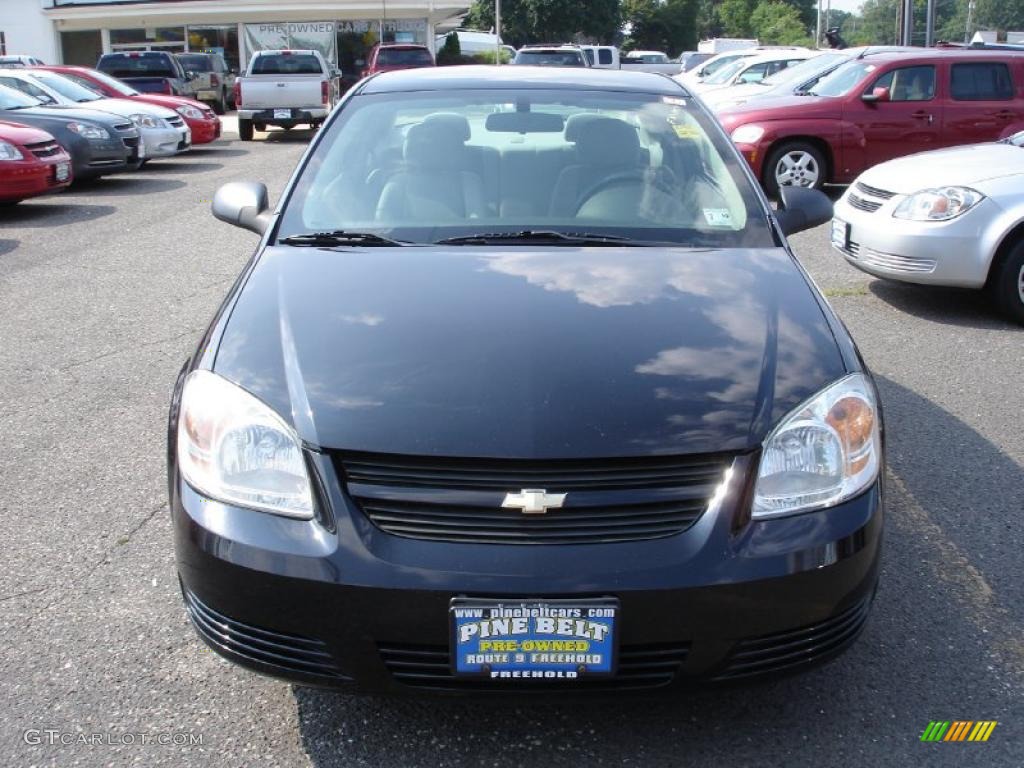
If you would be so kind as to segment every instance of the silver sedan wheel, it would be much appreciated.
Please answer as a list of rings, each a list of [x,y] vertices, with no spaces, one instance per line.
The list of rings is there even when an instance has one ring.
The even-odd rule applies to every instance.
[[[790,186],[813,187],[818,186],[821,171],[818,163],[814,156],[802,150],[794,150],[783,155],[779,158],[775,170],[776,183],[780,186]]]
[[[1022,304],[1024,304],[1024,266],[1022,266],[1018,276],[1018,286],[1017,284],[1019,298]]]

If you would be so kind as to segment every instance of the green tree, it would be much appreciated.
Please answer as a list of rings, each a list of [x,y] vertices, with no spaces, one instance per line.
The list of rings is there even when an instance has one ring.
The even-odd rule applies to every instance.
[[[623,15],[630,28],[629,36],[623,47],[629,49],[663,50],[672,57],[685,50],[693,50],[697,42],[697,21],[698,5],[697,0],[623,0]]]
[[[445,38],[444,44],[437,54],[436,60],[438,65],[452,65],[462,63],[461,47],[458,36],[455,32],[450,32]]]
[[[612,43],[622,23],[622,17],[619,0],[583,0],[576,2],[569,0],[519,0],[502,6],[502,24],[501,35],[504,42],[517,46],[529,43],[571,41],[585,38],[603,43]],[[494,28],[494,0],[474,0],[464,24],[470,28],[486,30]]]
[[[804,26],[799,10],[794,6],[781,0],[760,0],[750,15],[750,25],[755,35],[762,44],[788,45],[799,44],[807,44],[812,42],[808,28]]]
[[[748,38],[754,36],[754,29],[750,19],[755,6],[755,0],[720,0],[717,10],[721,24],[723,36],[728,37]]]

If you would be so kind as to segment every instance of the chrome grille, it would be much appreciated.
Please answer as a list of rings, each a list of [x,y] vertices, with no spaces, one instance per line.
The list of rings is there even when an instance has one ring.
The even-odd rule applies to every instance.
[[[55,156],[61,154],[63,150],[57,142],[53,141],[47,141],[30,144],[24,146],[35,156],[41,158],[46,158]]]
[[[573,544],[625,542],[663,537],[683,532],[699,519],[732,462],[732,456],[654,457],[600,460],[555,460],[549,461],[470,459],[358,454],[341,454],[335,458],[349,495],[376,527],[395,536],[436,541],[497,544]],[[540,487],[552,493],[568,493],[564,506],[538,515],[500,507],[506,493]]]
[[[910,273],[929,273],[935,270],[937,260],[929,258],[904,256],[882,252],[851,241],[848,243],[847,252],[855,259],[868,266],[872,266],[882,269]]]
[[[571,680],[568,684],[564,681],[537,679],[517,679],[512,686],[509,682],[467,677],[457,677],[452,674],[450,652],[442,646],[398,645],[379,645],[379,651],[383,662],[395,681],[410,687],[438,690],[500,690],[520,692],[526,691],[627,690],[658,688],[672,683],[681,666],[688,657],[689,643],[623,646],[619,650],[617,673],[610,677]]]
[[[868,196],[886,200],[890,199],[896,195],[896,193],[866,185],[858,181],[855,185],[855,189]]]
[[[850,206],[867,212],[873,212],[878,210],[882,204],[881,202],[867,200],[850,193],[846,199]]]

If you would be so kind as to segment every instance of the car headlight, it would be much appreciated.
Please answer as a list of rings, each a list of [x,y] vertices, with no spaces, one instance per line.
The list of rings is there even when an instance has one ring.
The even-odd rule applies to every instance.
[[[17,147],[10,143],[5,141],[0,141],[0,160],[11,161],[22,160],[24,156]]]
[[[982,193],[966,187],[950,186],[941,188],[921,190],[905,198],[894,210],[893,217],[915,221],[945,221],[961,215],[973,207],[985,197]]]
[[[161,118],[152,115],[144,114],[134,114],[129,117],[137,126],[148,128],[166,128],[170,126]]]
[[[732,132],[731,138],[734,143],[755,143],[765,134],[765,129],[761,126],[753,124],[739,126]]]
[[[76,122],[72,122],[66,125],[68,129],[82,137],[88,139],[108,139],[110,135],[107,130],[100,126]]]
[[[880,417],[874,388],[863,374],[857,372],[832,384],[790,413],[765,440],[754,493],[752,519],[763,519],[832,506],[859,494],[877,479],[881,461]]]
[[[212,372],[201,370],[192,372],[185,381],[181,398],[177,438],[178,465],[184,479],[200,493],[224,502],[296,518],[311,519],[313,515],[311,487],[299,440],[293,429],[271,408],[243,389]]]
[[[189,119],[203,119],[204,115],[201,110],[193,106],[185,104],[179,107],[175,110],[182,116]]]

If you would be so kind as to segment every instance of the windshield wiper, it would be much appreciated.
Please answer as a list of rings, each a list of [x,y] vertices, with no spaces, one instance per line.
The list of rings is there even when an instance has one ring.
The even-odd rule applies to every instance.
[[[550,230],[524,230],[516,232],[478,233],[469,235],[446,238],[435,242],[440,245],[484,245],[497,242],[520,241],[561,245],[581,245],[614,246],[620,245],[641,246],[662,244],[651,241],[638,240],[622,236],[597,234],[582,232],[561,232]]]
[[[297,246],[324,247],[352,245],[378,247],[385,246],[402,246],[409,245],[409,241],[400,241],[372,233],[341,230],[327,231],[293,235],[278,240],[278,244]]]

